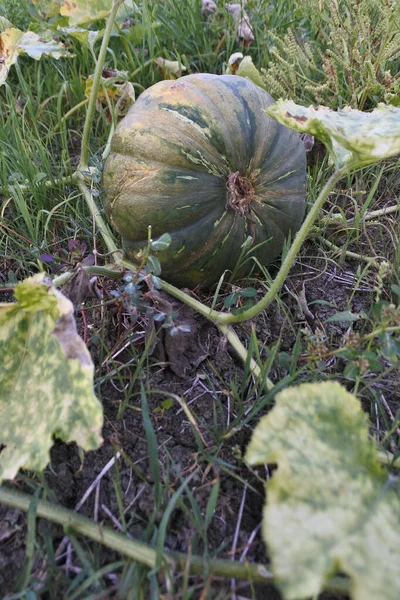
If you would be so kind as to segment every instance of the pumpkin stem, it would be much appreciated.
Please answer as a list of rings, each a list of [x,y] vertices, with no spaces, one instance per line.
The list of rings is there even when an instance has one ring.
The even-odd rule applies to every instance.
[[[248,179],[240,175],[239,171],[228,174],[227,183],[227,207],[237,212],[243,216],[250,211],[249,205],[254,195],[254,191],[253,187]]]

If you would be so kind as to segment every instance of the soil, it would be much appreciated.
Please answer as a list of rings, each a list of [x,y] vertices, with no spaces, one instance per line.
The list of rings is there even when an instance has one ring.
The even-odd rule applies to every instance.
[[[227,392],[233,379],[240,386],[243,376],[243,365],[213,324],[164,294],[152,301],[169,303],[176,315],[175,325],[188,323],[191,330],[172,337],[168,329],[159,329],[151,350],[150,365],[144,366],[148,379],[147,390],[163,390],[165,394],[148,393],[148,409],[157,440],[160,477],[171,496],[178,488],[183,478],[191,474],[190,489],[200,510],[204,515],[214,481],[220,480],[220,491],[217,506],[208,531],[208,548],[210,553],[217,549],[219,557],[239,559],[243,552],[249,562],[267,563],[265,548],[259,532],[264,496],[263,486],[253,473],[246,468],[240,458],[251,436],[252,428],[247,425],[229,437],[221,447],[215,448],[217,437],[212,433],[226,429],[226,419],[233,420],[236,408]],[[118,418],[122,394],[116,383],[108,380],[98,388],[104,408],[104,443],[99,450],[86,454],[82,463],[76,445],[55,441],[45,478],[49,498],[73,510],[100,473],[119,450],[122,455],[118,460],[119,482],[128,535],[146,540],[146,526],[155,504],[155,490],[142,414],[139,379],[131,390],[129,404],[122,416]],[[313,332],[321,326],[331,343],[341,339],[349,323],[323,323],[333,312],[350,309],[354,312],[367,311],[371,301],[371,287],[361,285],[348,306],[349,290],[354,289],[354,275],[346,264],[341,271],[327,268],[320,260],[298,265],[287,282],[283,296],[284,306],[275,304],[256,319],[255,326],[262,351],[280,338],[280,350],[290,352],[300,328]],[[117,335],[128,341],[130,333],[128,316],[118,328],[120,312],[110,308],[103,316],[93,299],[88,302],[86,332],[78,310],[77,320],[96,363],[97,375],[111,372],[117,365],[133,363],[131,345],[118,354],[122,341],[117,344]],[[27,532],[25,514],[0,505],[0,588],[3,599],[12,592],[25,561]],[[80,509],[80,513],[111,527],[120,527],[120,513],[116,492],[116,472],[112,466],[104,474]],[[165,549],[201,554],[205,543],[198,534],[190,517],[192,509],[186,499],[187,511],[177,506],[170,519],[165,542]],[[202,448],[185,412],[174,402],[172,407],[162,408],[161,402],[170,394],[182,396],[195,417],[205,448]],[[44,537],[45,528],[50,528],[55,552],[62,554],[59,563],[67,565],[69,555],[61,545],[64,535],[62,529],[39,520],[38,535]],[[151,327],[139,319],[131,330],[136,338],[136,351],[140,353],[151,332]],[[234,598],[231,581],[215,580],[211,585],[216,597]],[[105,345],[114,349],[115,360],[105,360],[96,334],[102,326],[106,336]],[[279,600],[280,596],[274,587],[261,585],[256,587],[258,599]],[[235,582],[237,597],[253,597],[247,583]],[[39,581],[46,572],[46,564],[38,558],[33,566]],[[102,565],[120,557],[103,548],[101,554]],[[244,340],[250,331],[248,324],[236,330]],[[24,490],[28,487],[26,475],[15,484]],[[234,556],[231,551],[237,529],[239,530]],[[279,378],[285,373],[273,371],[270,377]],[[323,594],[324,600],[332,600],[338,596]],[[155,520],[159,522],[164,513],[161,509]],[[135,370],[133,365],[128,371],[131,379]],[[243,500],[243,509],[239,528],[238,522]],[[68,572],[73,575],[74,558]],[[199,599],[203,583],[199,578]],[[228,473],[222,465],[231,465]],[[247,482],[246,493],[241,479]],[[109,598],[114,597],[111,585]],[[325,304],[314,303],[323,299]]]

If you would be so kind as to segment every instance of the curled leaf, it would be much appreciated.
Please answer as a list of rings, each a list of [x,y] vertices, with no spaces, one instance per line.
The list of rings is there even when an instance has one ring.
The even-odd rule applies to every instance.
[[[185,66],[178,61],[172,61],[165,59],[161,57],[154,58],[154,60],[165,79],[175,79],[179,78],[182,74],[182,72],[187,70]]]
[[[38,274],[17,285],[15,289],[17,303],[0,306],[0,444],[3,448],[0,453],[0,480],[13,479],[19,469],[43,470],[49,461],[49,451],[55,435],[67,442],[75,441],[86,450],[97,448],[101,441],[102,408],[93,391],[93,366],[89,352],[76,331],[72,303],[53,287],[43,274]]]
[[[231,55],[228,62],[227,74],[234,74],[248,79],[260,87],[267,91],[264,83],[260,73],[254,64],[250,56],[243,57],[243,54],[238,52]]]
[[[96,102],[96,109],[100,112],[104,112],[108,123],[111,123],[112,119],[109,109],[109,103],[114,106],[117,116],[124,116],[135,101],[135,91],[132,83],[126,80],[127,76],[126,72],[119,71],[112,69],[103,69],[102,78],[102,85],[100,86]],[[93,82],[93,75],[90,75],[86,81],[85,90],[85,95],[88,99],[91,93]]]
[[[201,5],[201,15],[204,15],[203,16],[212,14],[217,11],[217,6],[214,0],[202,0]]]
[[[308,598],[318,595],[325,581],[333,574],[339,572],[347,574],[351,580],[351,597],[356,600],[397,600],[400,596],[400,580],[398,566],[400,562],[400,496],[398,486],[393,478],[385,472],[378,462],[375,442],[369,439],[367,420],[358,400],[337,383],[328,382],[319,384],[305,384],[285,390],[277,395],[275,408],[257,424],[246,454],[246,461],[250,464],[278,463],[278,469],[266,486],[267,498],[263,516],[263,536],[269,548],[274,576],[285,598],[289,600]]]
[[[319,139],[326,145],[337,168],[345,167],[350,168],[357,168],[375,163],[400,153],[400,108],[379,104],[377,108],[368,113],[346,107],[342,109],[335,111],[323,106],[311,106],[307,108],[290,101],[280,100],[266,110],[268,114],[283,124],[302,133],[307,133]]]

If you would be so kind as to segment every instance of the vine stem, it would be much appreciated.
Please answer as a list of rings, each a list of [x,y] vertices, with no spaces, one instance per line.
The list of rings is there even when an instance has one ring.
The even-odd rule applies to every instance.
[[[151,568],[155,568],[157,563],[157,551],[141,541],[126,537],[126,536],[98,523],[94,523],[89,519],[70,510],[45,501],[39,501],[36,508],[36,516],[41,517],[61,525],[69,532],[75,532],[85,536]],[[182,553],[172,552],[163,552],[164,563],[168,564],[171,569],[194,574],[203,574],[207,571],[215,576],[247,580],[254,582],[273,583],[273,576],[266,566],[261,564],[202,557],[194,555],[190,556]],[[28,513],[33,497],[5,486],[0,486],[0,503],[7,505]],[[350,589],[349,581],[341,576],[330,579],[325,585],[325,589],[341,593],[348,593]]]
[[[123,0],[116,0],[114,3],[107,20],[99,53],[93,77],[92,89],[91,90],[82,137],[80,162],[78,168],[78,172],[88,168],[89,146],[89,138],[95,111],[96,100],[101,82],[102,72],[109,43],[110,36],[112,31],[116,14]]]
[[[218,324],[218,327],[225,336],[241,359],[246,362],[248,354],[248,351],[241,342],[232,327],[222,324]],[[255,360],[252,357],[250,360],[250,369],[252,373],[257,379],[262,376],[262,372],[259,366]],[[265,378],[264,386],[267,391],[271,391],[275,385],[267,378]]]
[[[340,256],[343,256],[352,260],[358,260],[366,263],[379,269],[380,263],[379,259],[372,257],[366,256],[346,250],[344,250],[339,247],[332,242],[321,236],[317,236],[317,240],[321,243],[325,245]]]
[[[101,266],[93,265],[83,265],[82,267],[88,274],[107,277],[113,279],[119,279],[123,277],[124,273],[125,272],[116,270],[114,265],[105,265]],[[74,273],[73,271],[68,271],[56,277],[52,280],[52,284],[56,287],[60,287],[68,282],[72,277]]]
[[[377,210],[366,212],[362,217],[361,221],[366,221],[373,220],[379,217],[388,215],[400,211],[400,205],[399,204]],[[339,225],[341,224],[349,226],[353,224],[354,218],[349,219],[346,221],[340,213],[334,213],[327,217],[323,218],[321,222],[323,226],[335,225]]]
[[[59,185],[64,185],[76,182],[77,176],[76,171],[73,174],[52,180],[40,181],[36,183],[22,184],[18,184],[19,190],[23,192],[28,191],[32,189],[32,185],[35,187],[46,187],[44,188],[56,187]],[[0,187],[0,194],[6,194],[6,187]],[[15,185],[12,184],[8,186],[8,190],[14,191]]]
[[[101,234],[105,244],[109,253],[112,253],[113,260],[119,266],[122,262],[122,258],[120,250],[115,243],[114,238],[107,224],[103,218],[92,194],[86,184],[85,178],[82,172],[77,172],[77,184],[83,195],[87,205]]]

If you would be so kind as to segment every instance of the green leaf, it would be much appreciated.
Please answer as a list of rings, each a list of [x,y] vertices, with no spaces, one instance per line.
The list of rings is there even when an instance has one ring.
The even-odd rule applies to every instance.
[[[76,332],[72,303],[46,281],[44,274],[38,274],[17,285],[15,292],[18,303],[0,306],[0,444],[5,446],[0,455],[0,480],[14,478],[20,468],[36,470],[43,470],[49,461],[49,451],[55,434],[66,442],[75,441],[86,450],[97,448],[101,441],[102,408],[93,391],[93,365],[87,348]]]
[[[157,239],[152,241],[151,244],[151,250],[155,252],[157,251],[161,251],[167,249],[171,243],[172,239],[169,233],[164,233]]]
[[[26,54],[38,61],[43,55],[47,55],[57,59],[72,56],[62,44],[54,40],[49,32],[44,32],[40,35],[31,31],[24,32],[15,28],[10,28],[0,33],[0,85],[4,84],[7,78],[10,67],[17,62],[19,54]]]
[[[224,299],[224,306],[226,309],[230,309],[237,301],[239,296],[238,293],[234,293],[229,295]]]
[[[75,39],[84,46],[88,47],[93,50],[95,42],[103,37],[104,30],[97,31],[93,31],[85,29],[78,27],[60,27],[60,26],[56,28],[61,33],[69,36]]]
[[[285,598],[289,600],[308,598],[318,594],[324,582],[334,573],[343,572],[351,578],[351,597],[355,600],[396,600],[400,597],[400,495],[391,478],[378,463],[375,442],[369,438],[367,420],[357,399],[337,383],[306,384],[287,389],[276,396],[276,406],[258,424],[246,453],[246,461],[252,465],[277,462],[278,468],[267,485],[267,503],[264,509],[263,524],[263,536],[269,548],[274,576]]]
[[[153,273],[154,275],[159,276],[161,273],[161,265],[157,257],[153,256],[154,255],[149,255],[147,261],[147,270]]]
[[[351,362],[347,364],[343,372],[343,377],[347,379],[354,380],[359,376],[361,375],[359,363]]]
[[[60,10],[61,15],[68,17],[70,26],[80,25],[100,20],[106,19],[110,12],[113,5],[113,0],[64,0],[63,4]]]
[[[121,22],[126,21],[129,17],[133,17],[135,13],[136,10],[137,12],[137,7],[136,3],[133,2],[133,0],[125,0],[119,8],[116,16],[116,20],[117,22]],[[128,26],[132,26],[130,22]]]
[[[343,312],[338,312],[326,319],[325,323],[330,322],[344,321],[347,322],[354,322],[360,319],[360,315],[351,313],[350,311],[341,311]]]
[[[246,297],[251,298],[256,296],[257,294],[257,289],[249,287],[250,288],[245,288],[240,290],[239,295],[243,297]]]
[[[400,355],[400,343],[389,333],[385,332],[380,335],[381,347],[382,355],[388,360],[396,363]]]
[[[172,398],[168,398],[164,400],[161,403],[163,409],[168,410],[172,408],[174,401]]]
[[[326,145],[337,168],[356,168],[375,163],[400,153],[400,108],[379,104],[377,108],[371,112],[367,113],[346,107],[336,112],[324,106],[311,106],[307,108],[290,101],[279,100],[265,111],[271,116],[283,124],[302,133],[309,133],[319,139]]]
[[[396,285],[392,285],[391,288],[391,289],[400,299],[400,286]]]

